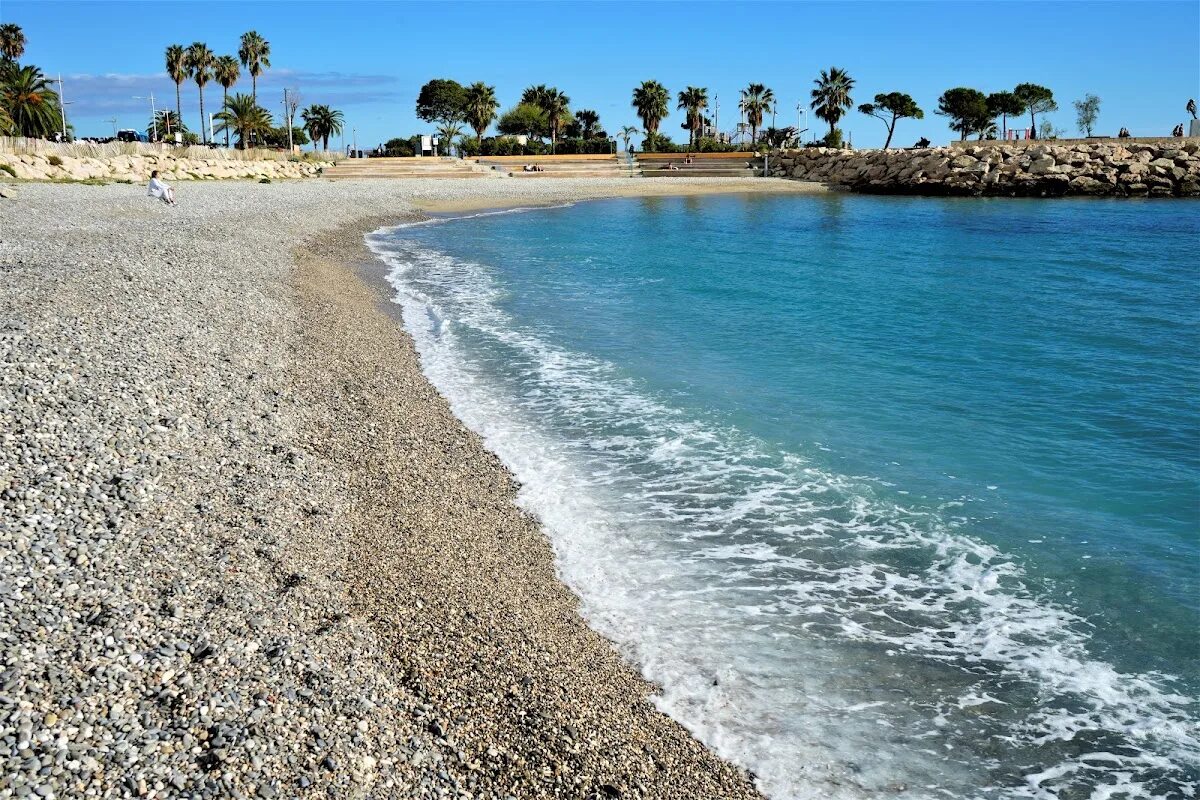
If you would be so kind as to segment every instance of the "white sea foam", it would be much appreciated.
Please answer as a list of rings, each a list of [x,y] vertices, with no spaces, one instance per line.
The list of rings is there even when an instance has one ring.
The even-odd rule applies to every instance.
[[[649,395],[612,364],[567,351],[511,318],[499,304],[505,295],[488,268],[382,232],[368,242],[391,267],[389,276],[427,373],[463,421],[480,433],[523,483],[519,502],[542,519],[554,545],[561,575],[582,598],[584,615],[664,690],[656,702],[717,752],[753,770],[764,790],[774,798],[824,798],[961,796],[1047,798],[1088,788],[1092,797],[1188,795],[1200,758],[1192,700],[1171,691],[1168,676],[1123,674],[1088,654],[1088,625],[1071,610],[1039,598],[1019,565],[989,544],[961,534],[936,510],[900,506],[879,483],[830,472],[796,453],[772,453],[764,444],[714,422],[690,416]]]

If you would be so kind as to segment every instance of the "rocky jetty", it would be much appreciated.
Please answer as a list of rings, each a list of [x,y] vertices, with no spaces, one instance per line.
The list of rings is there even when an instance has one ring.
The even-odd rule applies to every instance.
[[[169,152],[111,156],[99,158],[73,156],[47,152],[28,154],[0,153],[0,179],[10,176],[21,180],[66,181],[146,182],[153,170],[158,170],[162,178],[169,181],[231,179],[291,179],[319,176],[325,168],[332,166],[332,162],[276,159],[200,158],[177,157]]]
[[[981,143],[964,147],[953,147],[855,151],[821,148],[775,151],[770,154],[771,175],[834,185],[865,193],[982,196],[1063,196],[1070,195],[1152,197],[1200,197],[1200,139],[1176,139],[1145,143],[1087,142],[1057,145],[1052,142],[1029,144]]]

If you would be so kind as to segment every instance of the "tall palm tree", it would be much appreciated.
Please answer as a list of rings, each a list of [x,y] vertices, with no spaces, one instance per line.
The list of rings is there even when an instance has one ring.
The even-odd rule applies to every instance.
[[[255,31],[251,30],[242,35],[238,54],[242,64],[246,67],[252,78],[252,97],[257,98],[257,77],[263,72],[264,68],[270,68],[270,43]]]
[[[227,107],[229,102],[229,89],[236,84],[240,76],[240,65],[238,59],[230,55],[223,55],[216,58],[213,71],[214,79],[223,87],[223,101],[222,108]],[[225,134],[225,147],[229,147],[230,130],[226,127]]]
[[[20,59],[24,52],[27,39],[19,25],[12,23],[0,24],[0,58],[14,63]]]
[[[167,47],[165,53],[165,63],[167,74],[176,83],[176,99],[177,103],[176,114],[178,119],[182,119],[181,100],[181,86],[189,77],[189,69],[186,49],[182,45],[174,44]]]
[[[685,111],[689,133],[689,145],[694,145],[699,136],[700,130],[703,124],[703,109],[708,107],[707,89],[703,87],[694,87],[690,86],[678,93],[678,102],[677,109]]]
[[[226,100],[224,107],[215,117],[220,123],[219,128],[227,133],[232,130],[238,136],[238,147],[244,150],[249,142],[272,128],[272,120],[269,113],[255,102],[253,96],[237,93]]]
[[[495,87],[486,85],[482,82],[476,82],[467,88],[466,120],[476,133],[478,146],[482,147],[482,137],[487,128],[496,117],[499,104],[495,94]]]
[[[642,132],[640,129],[633,126],[624,126],[618,134],[624,141],[626,153],[629,149],[629,144],[632,138]]]
[[[750,83],[747,88],[741,91],[740,106],[752,131],[752,143],[757,142],[757,133],[762,124],[764,113],[772,107],[775,97],[772,90],[759,83]]]
[[[551,90],[546,85],[531,86],[524,90],[521,97],[520,103],[525,104],[531,104],[539,107],[543,107],[545,101]]]
[[[660,82],[649,79],[633,90],[632,105],[642,122],[648,139],[652,140],[657,134],[659,126],[669,112],[668,106],[670,96],[668,90]]]
[[[599,115],[596,111],[588,109],[583,109],[575,113],[575,120],[578,125],[580,130],[580,134],[583,139],[590,139],[594,137],[598,129],[600,120]]]
[[[199,90],[201,127],[201,140],[203,144],[208,142],[207,130],[205,126],[205,120],[203,88],[213,78],[213,69],[215,65],[215,56],[209,47],[201,42],[196,42],[188,47],[186,55],[188,69]]]
[[[304,122],[304,127],[313,141],[315,151],[318,138],[322,141],[322,149],[327,150],[329,137],[343,132],[344,117],[341,111],[335,110],[326,105],[314,104],[301,111],[301,117]]]
[[[0,105],[7,113],[11,121],[10,127],[18,135],[28,137],[47,137],[62,129],[62,124],[57,93],[51,87],[51,81],[35,66],[18,67],[10,64],[5,70],[5,78],[0,87]]]
[[[811,107],[817,116],[830,124],[830,136],[833,136],[837,124],[852,104],[850,93],[856,83],[846,71],[832,66],[828,72],[822,70],[818,79],[813,82],[817,85],[811,92]]]
[[[565,117],[569,118],[569,108],[570,98],[558,89],[553,87],[546,92],[540,106],[547,116],[550,129],[552,154],[553,152],[558,133]]]

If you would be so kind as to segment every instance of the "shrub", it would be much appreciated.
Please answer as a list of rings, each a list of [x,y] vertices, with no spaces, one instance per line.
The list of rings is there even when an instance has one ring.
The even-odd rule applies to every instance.
[[[16,174],[14,168],[7,164],[0,164],[0,171],[7,173],[10,177],[16,178]]]
[[[558,154],[608,154],[613,152],[613,145],[607,138],[593,138],[589,139],[577,138],[567,138],[557,142],[554,152]]]
[[[261,184],[269,184],[271,183],[271,179],[266,177],[264,177],[259,179],[258,183]]]
[[[52,166],[59,167],[63,165],[63,160],[59,156],[51,154],[48,158],[48,163]]]
[[[641,151],[646,152],[671,153],[680,152],[684,149],[677,145],[664,135],[660,134],[650,134],[641,142]]]
[[[822,141],[823,146],[831,148],[843,148],[843,136],[840,128],[834,128],[832,131],[826,134]]]
[[[727,152],[734,152],[740,149],[737,145],[721,142],[714,138],[710,137],[700,137],[690,149],[694,152],[712,153]]]

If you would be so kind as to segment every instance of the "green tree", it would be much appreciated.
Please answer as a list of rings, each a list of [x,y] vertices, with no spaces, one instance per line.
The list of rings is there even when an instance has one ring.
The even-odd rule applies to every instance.
[[[540,107],[544,107],[546,98],[549,94],[551,90],[545,84],[529,87],[524,90],[520,99],[520,104],[531,104]]]
[[[328,141],[330,137],[341,133],[344,128],[344,116],[341,111],[332,109],[327,105],[319,104],[313,104],[301,112],[301,117],[304,123],[304,128],[313,141],[313,148],[315,152],[317,140],[321,141],[323,150],[328,150]]]
[[[684,126],[689,130],[689,146],[693,146],[700,136],[704,118],[703,111],[708,105],[707,88],[688,86],[685,90],[679,91],[677,109],[685,112],[686,119]]]
[[[746,89],[741,90],[739,105],[752,131],[752,144],[756,143],[758,130],[761,126],[765,112],[771,109],[775,99],[773,91],[761,83],[750,83]]]
[[[436,133],[440,140],[444,155],[450,155],[452,146],[460,135],[462,130],[461,125],[457,123],[452,122],[442,124],[436,129]]]
[[[9,118],[7,127],[17,135],[34,138],[49,137],[62,128],[58,94],[51,88],[52,82],[35,66],[18,66],[12,61],[3,66],[3,78],[0,82],[0,104]]]
[[[961,140],[965,140],[969,133],[985,131],[992,119],[985,95],[976,89],[961,87],[946,90],[939,98],[937,114],[949,117],[951,130],[959,132]]]
[[[877,94],[874,99],[874,103],[863,104],[858,107],[859,112],[880,119],[885,125],[887,129],[887,137],[885,142],[884,149],[888,149],[893,136],[896,124],[899,119],[906,118],[923,119],[924,115],[923,111],[908,94],[896,92]]]
[[[256,102],[257,94],[257,78],[266,69],[271,67],[270,58],[270,43],[254,30],[243,33],[240,40],[238,56],[242,64],[252,77],[252,96]]]
[[[467,90],[455,81],[447,79],[434,79],[422,86],[416,102],[416,116],[427,122],[435,122],[446,124],[463,121],[466,113],[467,99]]]
[[[158,110],[146,128],[147,136],[153,136],[157,125],[157,132],[160,139],[164,137],[167,132],[186,134],[188,130],[175,112],[168,109]]]
[[[229,55],[223,55],[216,58],[213,71],[214,79],[223,89],[223,108],[227,106],[229,97],[228,90],[237,83],[240,76],[240,65],[238,59]],[[225,146],[229,148],[229,128],[225,132]]]
[[[666,87],[657,81],[649,79],[633,90],[632,105],[642,122],[646,135],[646,140],[652,148],[657,140],[658,128],[669,112],[668,106],[670,95]]]
[[[1013,92],[1004,91],[988,94],[986,101],[989,114],[992,119],[998,116],[1002,118],[1001,136],[1007,139],[1007,119],[1022,114],[1026,107]]]
[[[0,24],[0,58],[9,62],[16,63],[24,53],[26,42],[26,38],[20,26],[13,23]]]
[[[635,136],[642,132],[641,130],[633,126],[624,126],[619,133],[618,136],[623,139],[625,147],[625,151],[628,152],[631,139]]]
[[[1036,114],[1056,111],[1058,107],[1054,100],[1052,91],[1045,87],[1030,83],[1023,83],[1016,86],[1013,93],[1022,105],[1022,109],[1029,112],[1031,119],[1031,126],[1037,128]]]
[[[273,128],[273,121],[269,113],[256,103],[252,95],[238,93],[228,98],[222,110],[215,115],[218,130],[235,133],[238,138],[237,147],[244,150],[252,140],[259,139]]]
[[[829,71],[821,71],[818,79],[814,81],[815,87],[811,92],[811,107],[817,116],[830,124],[830,137],[833,137],[837,124],[853,103],[850,93],[854,89],[855,82],[845,70],[832,66]]]
[[[496,117],[499,104],[495,94],[495,88],[480,82],[476,82],[466,89],[465,117],[467,123],[476,131],[477,143],[481,148],[483,135],[487,128]]]
[[[521,103],[501,115],[497,124],[497,129],[502,135],[513,136],[523,135],[533,138],[539,138],[549,135],[549,124],[545,111],[536,105],[529,103]]]
[[[546,116],[550,130],[551,151],[553,154],[558,133],[564,122],[570,119],[569,103],[571,99],[556,88],[551,88],[544,96],[540,105]]]
[[[0,102],[0,135],[7,136],[15,136],[17,132],[14,121],[6,108]]]
[[[596,111],[589,109],[581,109],[575,113],[574,118],[579,130],[579,136],[585,140],[595,138],[600,130],[599,125],[600,120],[599,115]]]
[[[178,119],[182,119],[181,98],[181,86],[190,76],[186,49],[182,45],[174,44],[167,47],[165,53],[165,65],[168,76],[173,80],[176,86],[176,115]]]
[[[1084,98],[1073,103],[1077,116],[1077,125],[1079,129],[1085,136],[1090,137],[1099,114],[1101,100],[1098,96],[1091,94],[1085,94]]]
[[[197,85],[199,90],[201,126],[200,134],[202,143],[208,143],[206,133],[203,88],[212,79],[215,62],[215,57],[212,51],[203,42],[196,42],[188,47],[186,54],[187,65],[191,76]]]

